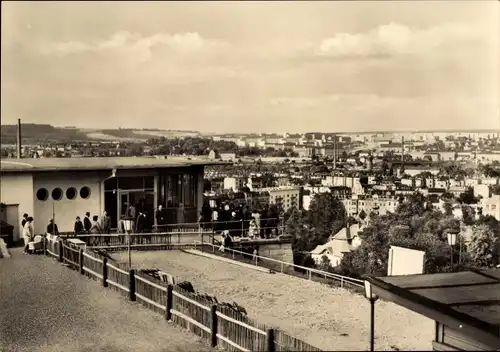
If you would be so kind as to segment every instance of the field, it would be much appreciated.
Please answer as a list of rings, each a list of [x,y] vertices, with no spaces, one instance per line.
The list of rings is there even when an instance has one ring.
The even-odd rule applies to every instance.
[[[268,274],[215,260],[189,254],[179,251],[132,252],[133,264],[140,268],[158,268],[171,274],[178,280],[187,280],[192,282],[195,290],[217,296],[220,301],[234,301],[246,308],[250,317],[268,325],[281,328],[295,337],[325,350],[367,350],[369,340],[369,304],[365,298],[342,289],[331,288],[319,283],[280,274]],[[376,350],[429,350],[434,336],[434,326],[431,320],[389,302],[378,301],[376,305],[375,346]],[[114,253],[113,258],[120,261],[127,261],[127,253]]]

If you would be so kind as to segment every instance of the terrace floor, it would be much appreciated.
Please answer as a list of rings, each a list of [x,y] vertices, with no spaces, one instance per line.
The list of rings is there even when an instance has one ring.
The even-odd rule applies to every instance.
[[[60,351],[104,351],[108,352],[137,351],[149,351],[153,352],[172,351],[184,352],[193,351],[214,351],[194,335],[166,322],[162,316],[124,298],[117,292],[104,288],[97,282],[89,279],[47,257],[40,255],[22,255],[22,248],[14,248],[10,250],[12,255],[11,259],[0,259],[0,351],[28,351],[32,352],[45,351],[55,352]]]
[[[174,276],[177,281],[187,280],[193,284],[195,290],[215,296],[221,301],[230,302],[235,301],[247,310],[249,317],[271,327],[278,327],[293,336],[326,351],[368,350],[369,340],[369,318],[370,310],[368,301],[362,296],[340,288],[334,288],[311,281],[278,273],[274,274],[267,274],[248,268],[175,250],[167,251],[132,251],[132,264],[139,268],[158,268]],[[434,322],[430,319],[389,302],[379,300],[376,304],[375,349],[380,350],[431,350],[431,342],[434,337]],[[126,262],[128,257],[126,252],[113,252],[112,257],[119,262]]]

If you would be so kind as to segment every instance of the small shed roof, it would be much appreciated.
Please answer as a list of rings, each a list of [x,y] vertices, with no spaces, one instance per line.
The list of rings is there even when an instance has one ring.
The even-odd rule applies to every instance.
[[[141,169],[164,168],[213,165],[226,164],[228,163],[212,161],[206,158],[197,158],[193,157],[192,160],[182,157],[171,157],[163,159],[151,157],[94,157],[90,158],[82,157],[77,158],[51,158],[29,159],[4,159],[0,161],[0,173],[7,173],[31,172],[44,171],[72,171],[95,170],[130,169]]]
[[[443,324],[453,329],[458,330],[472,339],[483,342],[496,349],[500,349],[500,269],[487,269],[478,271],[472,270],[455,273],[448,273],[368,278],[373,286],[373,292],[383,298],[391,301]]]

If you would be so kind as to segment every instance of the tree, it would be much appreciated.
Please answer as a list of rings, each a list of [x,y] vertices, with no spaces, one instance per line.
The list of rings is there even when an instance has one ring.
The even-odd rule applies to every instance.
[[[474,224],[475,220],[475,210],[469,205],[463,205],[462,208],[462,215],[464,224],[470,226]]]
[[[450,216],[453,214],[453,207],[451,203],[447,201],[445,203],[444,201],[443,207],[445,215]]]
[[[310,229],[307,223],[307,219],[303,211],[293,208],[289,214],[285,224],[285,234],[292,237],[292,249],[295,251],[310,251],[312,246],[315,246],[311,242]]]
[[[460,194],[458,198],[458,201],[463,204],[476,204],[478,201],[476,197],[474,196],[474,192],[472,187],[467,187],[466,191]]]
[[[314,234],[316,245],[326,243],[330,235],[339,231],[346,223],[346,216],[345,209],[342,202],[337,199],[330,193],[323,193],[319,194],[316,194],[310,204],[308,215],[308,221]]]
[[[468,248],[471,258],[474,264],[479,267],[489,267],[497,265],[499,262],[499,245],[500,237],[494,232],[492,228],[485,224],[474,227],[471,239]]]
[[[367,216],[366,211],[365,213],[364,209],[362,209],[359,214],[359,216],[358,214],[359,218],[363,221]]]

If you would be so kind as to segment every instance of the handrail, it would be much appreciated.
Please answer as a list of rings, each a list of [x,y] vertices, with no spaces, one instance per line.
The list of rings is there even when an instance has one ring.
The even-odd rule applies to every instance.
[[[240,219],[236,220],[227,220],[205,221],[198,222],[180,223],[173,223],[169,224],[155,225],[157,227],[165,227],[186,226],[192,226],[207,225],[214,224],[235,223],[248,223],[252,221],[254,219]],[[277,217],[275,218],[262,218],[262,217],[258,219],[260,223],[271,220],[279,221],[284,219],[282,218]]]
[[[338,274],[331,273],[321,270],[290,263],[271,258],[258,255],[252,255],[252,257],[258,258],[269,261],[285,265],[295,267],[293,268],[298,268],[327,277],[337,280],[350,283],[355,286],[364,287],[364,281],[359,279],[349,277]],[[225,247],[224,250],[232,251],[232,252],[244,255],[249,255],[249,253],[244,252],[229,248]],[[210,243],[206,243],[199,241],[194,241],[197,243],[210,246],[214,248],[218,248],[219,246]]]

